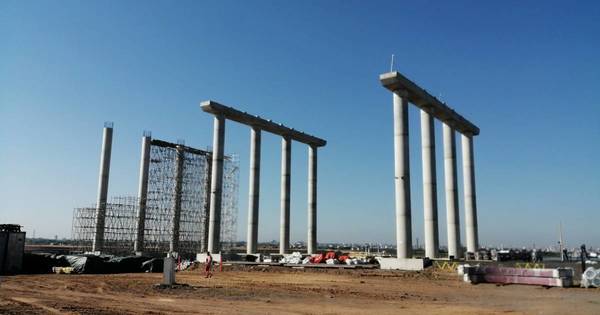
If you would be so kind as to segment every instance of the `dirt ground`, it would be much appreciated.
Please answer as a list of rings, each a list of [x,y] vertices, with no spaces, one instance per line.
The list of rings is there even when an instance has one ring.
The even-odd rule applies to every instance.
[[[213,278],[205,279],[199,270],[177,273],[177,283],[188,285],[170,289],[159,288],[154,285],[160,283],[162,274],[72,275],[23,275],[0,278],[0,314],[165,314],[169,313],[186,314],[361,314],[369,313],[376,314],[428,313],[443,314],[600,314],[600,289],[562,288],[547,288],[534,286],[481,284],[475,285],[464,283],[454,274],[429,271],[419,273],[372,270],[319,270],[255,267],[226,267],[223,272],[216,272]]]

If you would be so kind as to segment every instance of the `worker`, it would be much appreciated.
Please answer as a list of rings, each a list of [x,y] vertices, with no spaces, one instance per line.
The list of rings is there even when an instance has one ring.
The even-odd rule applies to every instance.
[[[570,262],[570,258],[567,250],[566,248],[564,249],[563,250],[563,254],[562,252],[563,258],[563,260],[565,260],[569,262]]]
[[[586,248],[585,244],[582,244],[580,248],[580,256],[582,269],[581,270],[582,274],[585,271],[586,267],[586,262],[588,254]]]
[[[207,254],[205,261],[205,277],[207,278],[212,277],[211,266],[212,268],[213,259],[209,251]]]

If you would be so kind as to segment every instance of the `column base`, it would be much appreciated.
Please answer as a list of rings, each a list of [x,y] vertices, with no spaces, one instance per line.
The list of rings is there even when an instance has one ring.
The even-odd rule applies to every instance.
[[[380,269],[389,270],[419,271],[423,270],[427,267],[431,266],[431,261],[426,258],[421,259],[411,258],[389,258],[377,257],[376,259],[378,260],[380,265]]]
[[[163,280],[162,285],[170,286],[176,283],[175,278],[175,272],[176,262],[174,258],[169,256],[168,256],[164,258],[163,276]]]

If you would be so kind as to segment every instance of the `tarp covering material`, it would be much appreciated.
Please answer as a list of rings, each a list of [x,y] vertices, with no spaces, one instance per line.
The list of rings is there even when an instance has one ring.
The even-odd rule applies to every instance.
[[[27,274],[38,274],[51,273],[53,267],[69,267],[70,265],[68,261],[62,255],[58,255],[45,253],[24,253],[23,260],[23,264],[22,273]]]
[[[73,268],[73,272],[78,273],[96,274],[107,273],[128,273],[143,272],[142,266],[144,262],[152,260],[152,258],[140,256],[129,256],[123,257],[87,255],[66,255],[65,258]]]
[[[24,257],[24,264],[23,273],[51,273],[53,267],[73,267],[73,273],[86,274],[128,273],[145,272],[162,272],[163,266],[163,262],[162,258],[155,258],[139,256],[130,256],[120,257],[108,255],[56,255],[40,253],[26,253]]]
[[[324,261],[324,255],[322,254],[317,254],[313,256],[312,256],[310,260],[310,263],[314,263],[316,264],[320,263]]]
[[[142,265],[142,271],[145,272],[149,272],[156,273],[163,272],[164,260],[163,258],[153,258],[151,259],[143,262]]]
[[[336,259],[337,257],[336,253],[332,251],[328,251],[330,252],[327,252],[324,258],[325,260]]]
[[[337,259],[327,259],[326,262],[326,264],[332,265],[336,264],[340,264],[339,263]]]
[[[293,252],[292,254],[288,255],[284,255],[284,257],[279,261],[283,263],[296,264],[300,264],[302,261],[302,254],[299,252]]]
[[[593,287],[600,288],[600,269],[596,269],[593,267],[589,267],[582,273],[581,286],[586,288]]]

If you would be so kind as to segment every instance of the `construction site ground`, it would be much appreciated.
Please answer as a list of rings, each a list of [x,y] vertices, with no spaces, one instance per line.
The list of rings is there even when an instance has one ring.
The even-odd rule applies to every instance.
[[[225,266],[222,272],[216,271],[210,280],[203,277],[201,269],[177,272],[177,282],[184,285],[173,288],[162,288],[155,286],[162,281],[162,274],[141,274],[73,275],[66,274],[20,275],[0,278],[0,314],[174,314],[363,314],[367,313],[376,314],[426,313],[439,314],[600,314],[600,289],[564,288],[548,288],[537,286],[484,284],[472,285],[464,282],[454,273],[430,269],[423,272],[409,272],[369,270],[296,269],[281,267],[243,266]]]

